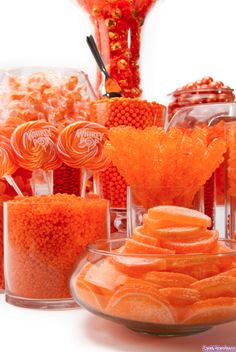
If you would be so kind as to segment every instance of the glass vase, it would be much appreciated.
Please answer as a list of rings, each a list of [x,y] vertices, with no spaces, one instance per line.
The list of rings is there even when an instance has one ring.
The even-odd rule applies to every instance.
[[[125,97],[138,97],[141,95],[139,65],[140,45],[141,32],[142,26],[149,10],[155,2],[154,0],[142,0],[138,1],[130,0],[92,0],[88,1],[82,0],[77,0],[77,3],[87,11],[94,26],[96,41],[100,52],[108,71],[113,78],[118,82],[122,89]],[[98,92],[102,81],[100,72],[98,70],[97,75],[97,88]]]

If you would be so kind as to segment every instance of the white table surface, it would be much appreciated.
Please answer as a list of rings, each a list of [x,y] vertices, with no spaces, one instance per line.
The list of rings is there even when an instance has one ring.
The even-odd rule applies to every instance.
[[[190,336],[174,338],[166,338],[139,334],[131,331],[124,327],[93,315],[83,309],[63,311],[48,311],[19,308],[5,303],[4,295],[0,295],[0,352],[76,352],[80,351],[89,352],[107,352],[105,351],[130,352],[193,352],[202,351],[202,345],[225,345],[236,346],[236,322],[223,325],[200,334]]]

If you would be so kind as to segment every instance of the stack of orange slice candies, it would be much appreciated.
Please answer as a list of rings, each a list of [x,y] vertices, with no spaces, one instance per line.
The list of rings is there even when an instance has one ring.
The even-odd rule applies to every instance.
[[[94,263],[89,262],[84,265],[75,279],[75,290],[78,301],[90,309],[95,310],[112,317],[149,323],[177,325],[199,325],[208,326],[236,319],[236,254],[232,249],[219,240],[217,231],[207,229],[211,226],[211,219],[204,214],[191,209],[174,206],[158,206],[148,210],[144,218],[144,225],[134,229],[132,238],[127,239],[122,247],[111,251],[111,255],[99,260]]]

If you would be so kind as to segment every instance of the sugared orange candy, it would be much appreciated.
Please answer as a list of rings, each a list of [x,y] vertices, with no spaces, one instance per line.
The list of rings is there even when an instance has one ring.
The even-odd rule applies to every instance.
[[[149,210],[145,217],[145,225],[134,229],[132,238],[126,239],[123,246],[110,252],[112,255],[94,262],[87,262],[76,278],[74,286],[78,300],[87,307],[114,318],[162,325],[179,324],[190,325],[195,324],[199,326],[212,325],[222,323],[236,319],[236,252],[218,240],[218,232],[206,228],[211,225],[211,220],[208,216],[194,210],[173,206],[157,206]],[[176,247],[171,250],[166,245],[171,238]],[[214,246],[208,246],[209,237],[214,237]],[[187,245],[187,250],[183,256],[183,247]],[[175,225],[171,232],[171,224]],[[151,227],[146,226],[150,221]],[[203,238],[206,243],[202,246]],[[160,227],[161,223],[167,227]]]
[[[194,197],[199,190],[211,176],[222,160],[226,147],[225,143],[223,138],[216,138],[209,144],[208,139],[207,128],[197,128],[193,131],[187,133],[183,130],[176,128],[171,128],[166,132],[161,128],[154,126],[142,130],[131,127],[120,127],[112,128],[109,132],[109,141],[104,145],[106,150],[113,163],[124,178],[127,184],[131,186],[135,198],[140,204],[146,208],[152,207],[158,204],[173,204],[189,207],[193,206]]]

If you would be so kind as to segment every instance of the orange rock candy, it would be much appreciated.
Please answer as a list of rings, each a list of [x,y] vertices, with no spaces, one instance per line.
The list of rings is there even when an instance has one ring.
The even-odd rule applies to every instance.
[[[157,204],[173,204],[191,207],[195,195],[202,185],[204,185],[221,162],[225,149],[225,141],[221,138],[216,138],[210,143],[207,142],[207,131],[203,128],[197,128],[191,133],[187,133],[176,128],[172,128],[167,132],[160,128],[154,126],[147,128],[142,131],[131,127],[122,127],[112,128],[109,132],[109,142],[106,143],[105,149],[112,161],[126,181],[132,188],[135,197],[146,209]]]

